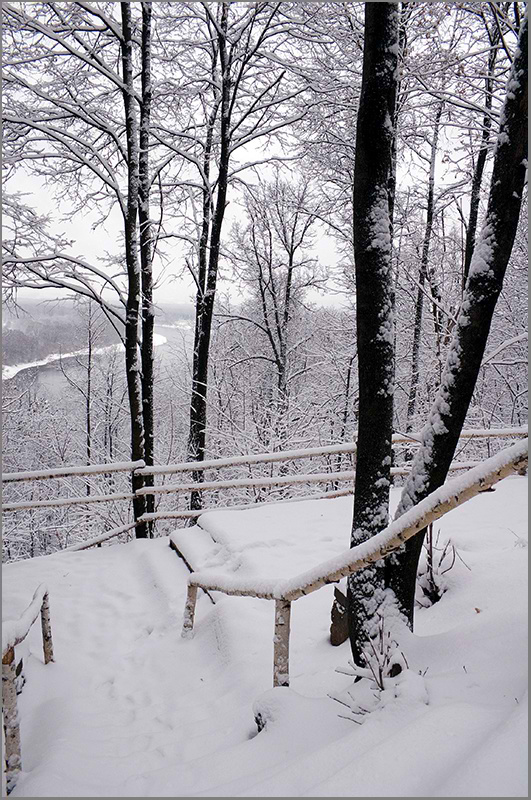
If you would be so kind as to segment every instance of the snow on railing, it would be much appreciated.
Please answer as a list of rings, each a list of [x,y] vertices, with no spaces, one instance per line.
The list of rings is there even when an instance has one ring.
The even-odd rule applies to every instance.
[[[183,462],[165,466],[145,467],[144,460],[87,466],[56,468],[38,471],[7,473],[2,476],[2,480],[7,483],[20,481],[41,480],[70,477],[79,477],[117,472],[131,472],[142,475],[164,475],[178,472],[201,471],[236,466],[288,461],[327,455],[356,454],[356,442],[347,442],[342,444],[218,459],[199,462]],[[352,486],[302,497],[271,501],[260,505],[270,505],[307,499],[320,499],[337,497],[353,493],[354,470],[344,471],[299,474],[259,478],[238,478],[197,483],[188,481],[160,486],[148,486],[137,490],[138,495],[177,494],[181,493],[215,491],[226,489],[245,489],[348,481]],[[116,493],[5,503],[1,510],[15,512],[25,510],[79,506],[95,503],[134,500],[135,493]],[[184,519],[198,517],[210,509],[199,510],[159,511],[144,514],[134,523],[107,531],[100,536],[67,549],[85,549],[117,536],[141,523],[164,519]],[[461,431],[460,439],[498,438],[527,436],[527,427],[472,429]],[[418,433],[406,434],[394,433],[393,444],[408,444],[413,447],[418,446],[422,435]],[[450,465],[450,471],[468,469],[479,462],[456,462]],[[391,475],[407,475],[410,471],[408,466],[391,468]],[[216,507],[237,510],[255,506],[255,503]]]
[[[326,483],[332,481],[353,481],[355,477],[355,471],[313,473],[279,476],[267,478],[249,479],[234,479],[230,480],[206,482],[199,484],[192,482],[177,484],[169,484],[159,487],[146,487],[138,490],[137,494],[143,495],[152,494],[216,490],[230,488],[250,488],[267,487],[277,485],[295,485],[305,483]],[[450,470],[468,469],[479,462],[455,462],[450,465]],[[406,475],[410,473],[410,468],[390,468],[391,475]]]
[[[289,686],[289,643],[291,602],[351,574],[383,558],[445,514],[511,474],[524,468],[528,462],[528,439],[505,449],[471,469],[463,475],[449,481],[369,540],[360,544],[300,575],[287,579],[244,577],[217,575],[211,571],[193,572],[189,578],[182,633],[184,638],[192,636],[198,588],[208,591],[218,591],[228,595],[249,596],[275,601],[275,621],[273,686]]]
[[[169,474],[183,471],[200,471],[213,468],[218,469],[223,467],[275,462],[310,458],[314,456],[355,453],[357,445],[355,441],[336,445],[329,445],[304,449],[255,454],[230,457],[199,462],[191,461],[162,466],[145,467],[137,470],[137,474],[152,475]],[[513,427],[515,428],[470,429],[461,431],[460,439],[465,439],[516,436],[527,436],[528,427]],[[421,443],[421,434],[417,432],[408,435],[396,433],[392,438],[393,444],[408,444],[414,447]]]
[[[54,660],[51,627],[48,588],[43,583],[37,587],[30,604],[20,617],[16,620],[6,620],[2,626],[2,708],[5,736],[5,755],[7,792],[13,789],[21,769],[21,755],[20,734],[17,707],[15,656],[15,647],[25,639],[34,623],[40,614],[43,643],[44,664],[48,664]]]
[[[44,508],[52,508],[65,506],[84,505],[100,502],[109,502],[119,500],[131,500],[136,496],[132,493],[114,493],[107,495],[99,494],[87,496],[63,498],[58,498],[49,500],[27,501],[8,503],[2,505],[2,511],[15,511]]]
[[[38,471],[29,471],[9,473],[2,474],[2,483],[31,480],[51,479],[64,477],[77,476],[83,476],[127,471],[128,472],[135,471],[145,466],[145,462],[142,460],[127,462],[119,462],[86,466],[61,467]]]
[[[136,522],[132,522],[121,526],[113,528],[97,536],[90,539],[65,548],[65,551],[72,552],[80,551],[91,547],[100,545],[104,542],[119,535],[135,528],[140,523]]]

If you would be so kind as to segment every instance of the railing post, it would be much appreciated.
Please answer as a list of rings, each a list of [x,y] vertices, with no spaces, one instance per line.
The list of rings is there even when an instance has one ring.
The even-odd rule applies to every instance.
[[[286,600],[275,600],[275,620],[274,647],[273,686],[289,686],[289,646],[291,602]]]
[[[6,651],[2,661],[2,694],[5,740],[6,781],[8,793],[13,789],[21,769],[21,757],[20,734],[17,707],[15,676],[15,652],[13,646]]]
[[[47,664],[54,661],[52,636],[50,616],[49,596],[47,591],[43,596],[41,608],[41,622],[43,645],[44,663]]]
[[[182,638],[191,638],[193,635],[193,628],[196,604],[198,586],[189,584],[188,587],[187,598],[185,606],[182,633]]]

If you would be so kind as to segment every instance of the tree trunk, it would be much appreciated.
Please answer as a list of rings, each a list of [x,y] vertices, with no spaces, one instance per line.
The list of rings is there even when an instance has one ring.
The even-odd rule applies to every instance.
[[[410,432],[413,428],[413,419],[415,411],[420,371],[420,345],[422,330],[424,295],[424,286],[428,271],[429,251],[433,226],[434,210],[434,189],[435,169],[440,121],[444,105],[441,101],[436,114],[430,160],[430,168],[428,188],[426,226],[425,230],[419,275],[419,284],[415,307],[414,329],[412,351],[412,368],[407,410],[407,419],[406,430]]]
[[[354,253],[355,257],[359,391],[359,419],[353,520],[351,547],[367,540],[384,528],[388,522],[393,409],[394,373],[394,337],[389,182],[392,171],[392,163],[397,77],[398,14],[396,5],[391,3],[366,3],[365,8],[365,34],[362,85],[358,116],[354,178]],[[354,660],[360,665],[365,642],[376,632],[377,610],[383,599],[384,583],[383,564],[376,563],[348,578],[348,604],[349,634]]]
[[[141,284],[141,272],[138,260],[137,243],[137,225],[139,180],[138,165],[139,159],[138,136],[133,82],[132,31],[131,8],[129,3],[121,2],[123,38],[122,49],[122,62],[124,83],[123,96],[125,110],[128,163],[128,193],[125,220],[125,245],[128,282],[128,292],[126,304],[125,351],[127,386],[131,420],[131,459],[136,460],[145,459],[145,451],[141,375],[138,341],[139,334]],[[145,496],[136,496],[133,501],[133,510],[135,522],[145,511]],[[134,493],[143,486],[143,477],[133,472],[132,477],[132,489]],[[146,526],[143,522],[136,529],[136,538],[146,538],[147,534]]]
[[[201,362],[204,358],[204,350],[203,339],[205,335],[204,328],[206,279],[208,271],[211,209],[210,162],[212,155],[214,129],[218,109],[217,104],[209,117],[205,143],[205,150],[203,160],[203,184],[202,227],[199,245],[199,258],[197,288],[195,310],[195,321],[192,378],[192,391],[190,407],[190,425],[188,445],[188,455],[190,460],[203,460],[206,441],[206,435],[202,437],[200,433],[201,428],[206,429],[206,399],[203,419],[200,399],[197,395],[197,385],[201,375],[207,374],[208,368],[208,347],[205,366]],[[194,491],[190,497],[190,510],[198,510],[202,508],[202,496],[200,492]],[[204,481],[204,471],[199,470],[192,473],[193,480],[199,483]],[[201,452],[201,442],[203,442],[202,456],[198,456]]]
[[[87,364],[87,387],[85,403],[86,423],[86,455],[87,465],[91,465],[92,455],[92,430],[91,407],[92,377],[92,351],[93,347],[92,308],[91,302],[88,303],[88,343]],[[87,479],[86,488],[86,493],[89,497],[91,492],[90,481]]]
[[[218,40],[221,75],[221,99],[220,150],[216,202],[212,220],[208,258],[208,264],[204,286],[198,286],[198,307],[196,311],[196,325],[193,360],[192,391],[190,410],[190,427],[188,449],[190,460],[204,461],[206,445],[208,376],[209,354],[223,221],[225,212],[230,155],[230,103],[231,91],[230,70],[231,66],[227,49],[228,3],[223,3],[218,33]],[[202,498],[200,492],[192,492],[189,507],[193,510],[202,509]],[[192,472],[194,481],[198,482],[204,479],[203,471]]]
[[[389,209],[391,224],[391,232],[393,232],[394,207],[396,192],[396,175],[398,138],[397,134],[401,107],[403,102],[402,95],[402,88],[401,79],[397,80],[395,110],[393,120],[395,132],[393,138],[391,156],[391,168],[389,180]],[[398,38],[398,63],[397,68],[403,73],[403,65],[407,57],[408,39],[408,28],[410,21],[413,5],[408,2],[401,2],[399,9]]]
[[[482,133],[481,146],[475,166],[471,190],[469,220],[466,232],[464,264],[463,269],[463,291],[468,277],[475,242],[480,198],[480,192],[483,173],[488,152],[491,124],[491,114],[494,71],[497,54],[497,44],[499,40],[499,32],[496,25],[493,31],[489,32],[491,47],[488,58],[487,73],[485,80],[485,112],[482,125]]]
[[[512,67],[505,103],[501,115],[486,217],[480,237],[472,258],[468,280],[440,386],[423,433],[423,442],[413,463],[412,470],[404,488],[397,512],[398,517],[444,483],[472,397],[482,361],[496,303],[503,286],[503,281],[517,230],[527,166],[527,17],[522,21],[519,44]],[[424,537],[421,533],[405,545],[404,550],[389,559],[386,576],[388,586],[394,591],[400,607],[413,627],[414,597],[418,561]]]
[[[142,75],[142,98],[140,110],[139,155],[139,218],[142,300],[142,343],[141,350],[142,372],[142,396],[145,437],[145,461],[148,466],[154,465],[154,322],[152,262],[153,254],[149,199],[150,193],[149,158],[151,105],[152,99],[151,72],[151,2],[142,2]],[[146,511],[151,514],[155,508],[155,500],[153,495],[146,495]],[[144,486],[154,486],[154,475],[144,476]],[[149,536],[153,535],[153,521],[148,526]]]

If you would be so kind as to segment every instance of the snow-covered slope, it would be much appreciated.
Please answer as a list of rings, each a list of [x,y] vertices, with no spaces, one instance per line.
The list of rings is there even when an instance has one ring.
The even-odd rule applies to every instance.
[[[195,638],[183,641],[180,632],[188,572],[164,539],[109,546],[78,553],[64,553],[5,566],[3,618],[18,617],[41,581],[49,587],[56,663],[44,667],[38,624],[16,654],[25,654],[25,684],[20,700],[23,770],[13,797],[326,796],[526,797],[526,699],[527,681],[526,613],[527,479],[514,476],[447,515],[439,523],[441,541],[450,535],[462,558],[444,578],[448,589],[438,605],[418,611],[416,634],[404,634],[400,644],[410,666],[376,700],[366,680],[352,686],[352,678],[334,671],[349,660],[348,644],[333,649],[328,642],[329,616],[333,587],[326,587],[292,605],[291,689],[272,689],[273,603],[250,598],[221,597],[214,606],[205,594],[199,598]],[[241,512],[205,514],[201,521],[226,548],[233,570],[293,575],[346,547],[352,502],[344,498]],[[345,699],[347,690],[371,711],[354,725],[345,708],[326,696],[330,693]],[[255,713],[267,723],[257,735]]]

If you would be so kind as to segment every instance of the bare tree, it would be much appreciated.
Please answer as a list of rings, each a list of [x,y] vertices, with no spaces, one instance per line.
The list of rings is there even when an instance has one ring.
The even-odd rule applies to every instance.
[[[517,230],[527,169],[527,131],[528,37],[527,16],[522,20],[518,45],[514,58],[500,121],[486,216],[479,240],[475,247],[461,308],[448,354],[444,374],[422,435],[422,444],[414,460],[412,470],[404,488],[397,512],[398,517],[444,483],[472,397],[484,354],[494,312],[502,287]],[[396,596],[399,605],[412,627],[417,566],[423,540],[421,533],[409,541],[401,552],[389,558],[386,581]]]
[[[246,315],[244,309],[220,316],[252,325],[259,332],[260,354],[249,358],[262,358],[274,366],[274,374],[269,409],[274,419],[273,429],[285,428],[289,402],[290,383],[300,372],[300,364],[295,364],[297,353],[306,337],[298,330],[294,331],[292,323],[308,288],[319,285],[322,278],[315,255],[311,251],[319,211],[309,180],[293,177],[290,181],[277,170],[272,181],[259,181],[256,187],[248,186],[245,192],[246,223],[234,225],[230,260],[243,286],[251,291],[251,302],[255,310]]]
[[[305,88],[296,84],[276,58],[289,36],[289,26],[283,18],[281,4],[262,2],[240,7],[227,2],[214,4],[204,2],[167,5],[164,24],[168,32],[162,35],[168,50],[167,61],[172,63],[166,82],[167,98],[174,96],[178,124],[171,128],[160,123],[153,128],[154,136],[184,160],[187,167],[173,184],[181,218],[177,233],[167,227],[160,238],[178,238],[185,248],[184,260],[196,286],[196,309],[188,447],[189,459],[204,460],[206,446],[208,379],[210,344],[224,222],[230,187],[243,180],[245,171],[271,160],[271,156],[256,156],[256,143],[277,137],[282,129],[301,117],[306,111],[293,109],[291,103]],[[200,508],[200,493],[192,493],[191,507]],[[173,32],[178,21],[182,37],[176,41]],[[204,472],[197,470],[193,480],[202,481]]]
[[[49,233],[31,231],[31,212],[19,203],[12,203],[10,209],[17,235],[9,241],[3,268],[8,289],[54,287],[75,292],[95,300],[121,335],[124,343],[131,425],[131,455],[134,460],[143,459],[153,463],[153,367],[152,246],[149,216],[149,199],[152,180],[149,174],[151,87],[150,73],[151,3],[142,3],[141,40],[131,4],[122,3],[120,20],[113,18],[111,9],[80,2],[66,9],[58,4],[36,6],[34,12],[9,4],[4,4],[6,50],[5,79],[10,109],[4,112],[7,145],[5,149],[6,164],[11,171],[22,165],[69,194],[78,212],[88,205],[98,210],[101,224],[115,204],[122,214],[126,271],[119,267],[115,274],[67,251],[64,239],[51,250]],[[136,519],[145,511],[145,500],[141,497],[134,499]],[[136,90],[137,58],[141,64],[142,89]],[[134,490],[142,487],[143,478],[133,475]],[[37,65],[47,80],[34,80]],[[137,536],[148,534],[144,523],[138,526]]]

